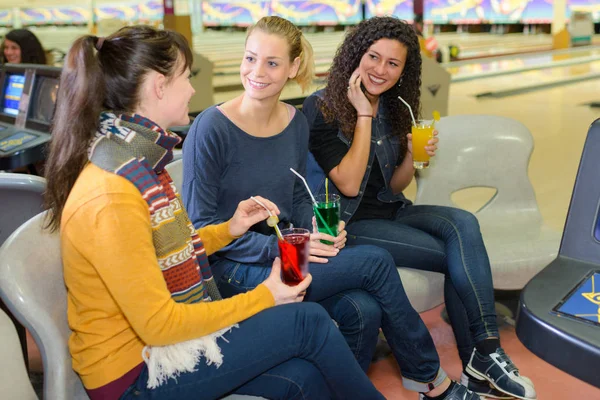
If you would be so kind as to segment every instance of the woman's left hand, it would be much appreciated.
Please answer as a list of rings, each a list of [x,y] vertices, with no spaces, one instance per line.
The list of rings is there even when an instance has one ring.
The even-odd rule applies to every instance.
[[[426,150],[429,156],[431,157],[435,156],[435,152],[437,151],[437,143],[439,142],[439,138],[437,136],[439,131],[435,130],[433,132],[433,137],[428,142],[428,146],[425,147]],[[408,135],[407,133],[408,143],[408,151],[412,153],[412,135],[410,132]]]
[[[232,236],[238,237],[246,233],[249,228],[260,221],[266,220],[269,216],[268,212],[258,203],[251,199],[248,199],[240,202],[233,216],[229,221],[229,231]],[[280,211],[276,205],[270,201],[260,196],[253,196],[259,201],[267,207],[272,214],[279,215]]]
[[[319,235],[324,236],[317,239],[322,240],[326,240],[332,242],[332,245],[324,245],[330,248],[333,247],[339,251],[345,247],[347,239],[347,232],[345,229],[345,221],[339,221],[337,231],[337,236],[334,237],[323,233],[319,233],[316,221],[316,217],[313,216],[312,220],[313,228],[313,235]]]
[[[347,232],[345,229],[345,223],[344,221],[340,221],[338,227],[338,234],[335,239],[333,243],[334,247],[340,250],[344,248],[346,244],[347,240]]]
[[[347,233],[345,230],[345,221],[340,221],[338,225],[338,233],[335,237],[324,233],[320,233],[318,230],[315,217],[313,216],[312,222],[313,226],[313,233],[309,236],[311,237],[310,246],[310,254],[309,261],[316,263],[327,263],[328,261],[326,257],[333,257],[337,255],[341,249],[345,247],[347,239]],[[323,240],[331,242],[333,244],[325,244],[320,241]]]

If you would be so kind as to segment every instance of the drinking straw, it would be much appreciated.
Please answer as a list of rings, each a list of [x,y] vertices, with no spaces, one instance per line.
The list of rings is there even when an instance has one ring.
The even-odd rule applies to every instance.
[[[291,172],[292,172],[298,177],[302,180],[307,190],[307,191],[311,198],[312,203],[313,203],[316,207],[317,203],[305,179],[305,178],[292,168],[290,168]]]
[[[299,281],[303,280],[302,274],[299,268],[299,266],[295,265],[294,262],[293,262],[285,264],[290,267],[292,268],[289,268],[294,276],[295,279]],[[291,246],[293,245],[289,244],[287,245]]]
[[[398,96],[398,99],[402,101],[407,107],[408,108],[412,119],[413,125],[414,126],[416,126],[416,123],[412,109],[408,103],[400,96]]]
[[[305,179],[305,178],[292,168],[290,168],[291,171],[302,180],[311,198],[313,205],[318,209],[318,205]],[[327,231],[330,235],[335,237],[338,235],[332,233],[328,225],[323,218],[319,212],[315,212],[316,215],[320,220]]]
[[[260,201],[254,197],[252,196],[251,195],[251,199],[255,202],[261,206],[268,212],[269,216],[273,216],[273,215],[269,209]],[[282,235],[279,229],[277,224],[276,224],[273,226],[276,232],[277,237],[281,240],[283,241],[284,240]]]
[[[328,201],[329,197],[328,192],[328,178],[325,178],[325,185],[326,199],[326,203],[328,206]]]

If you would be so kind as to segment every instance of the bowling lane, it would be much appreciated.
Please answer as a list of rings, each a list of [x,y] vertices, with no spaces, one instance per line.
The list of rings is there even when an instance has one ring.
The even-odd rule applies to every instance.
[[[447,37],[443,36],[439,38],[436,36],[439,47],[453,45],[458,46],[460,50],[459,58],[465,58],[486,57],[508,53],[525,52],[551,50],[552,40],[550,35],[541,34],[537,35],[510,34],[500,35],[487,33],[481,37],[477,36],[477,40],[472,40],[468,34],[464,34]]]
[[[588,48],[572,49],[567,52],[561,51],[527,55],[515,55],[510,58],[504,57],[496,59],[483,59],[478,62],[473,61],[467,64],[464,62],[458,62],[456,67],[451,63],[447,64],[446,70],[450,73],[455,81],[464,78],[478,74],[489,74],[502,71],[516,71],[525,68],[553,68],[565,63],[579,63],[583,64],[589,62],[600,61],[600,46],[595,46]]]
[[[502,35],[487,33],[485,34],[441,34],[435,36],[439,46],[445,46],[454,45],[458,46],[460,50],[459,59],[465,59],[496,56],[504,54],[533,52],[551,50],[552,48],[552,36],[548,34],[506,34]],[[595,35],[592,40],[593,44],[600,44],[600,35]]]
[[[541,85],[550,83],[569,78],[581,78],[593,74],[600,74],[600,61],[597,61],[584,64],[523,72],[518,74],[505,75],[476,80],[474,85],[469,85],[469,95],[476,95],[485,92],[489,92],[502,91],[510,89],[519,89],[528,87],[532,85]],[[464,85],[468,82],[454,82],[451,86],[459,86]]]

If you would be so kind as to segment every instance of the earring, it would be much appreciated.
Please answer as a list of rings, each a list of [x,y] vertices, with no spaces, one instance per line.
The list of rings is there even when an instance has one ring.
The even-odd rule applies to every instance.
[[[398,82],[398,87],[400,87],[402,83],[403,79],[403,77],[401,76]]]

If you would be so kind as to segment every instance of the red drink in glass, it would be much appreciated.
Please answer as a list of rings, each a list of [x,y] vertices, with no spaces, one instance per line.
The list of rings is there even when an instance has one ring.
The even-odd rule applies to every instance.
[[[294,228],[292,229],[285,229],[281,231],[284,240],[278,240],[281,261],[282,281],[288,285],[294,286],[300,283],[306,276],[308,272],[309,247],[310,237],[310,232],[305,229]]]

